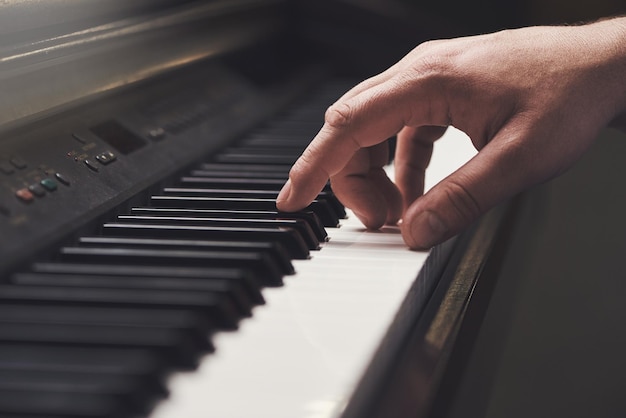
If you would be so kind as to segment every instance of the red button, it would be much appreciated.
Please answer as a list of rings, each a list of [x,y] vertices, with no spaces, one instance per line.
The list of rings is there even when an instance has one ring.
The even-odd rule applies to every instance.
[[[16,191],[16,193],[15,193],[18,198],[24,202],[28,203],[33,201],[34,199],[34,195],[27,188],[23,188]]]

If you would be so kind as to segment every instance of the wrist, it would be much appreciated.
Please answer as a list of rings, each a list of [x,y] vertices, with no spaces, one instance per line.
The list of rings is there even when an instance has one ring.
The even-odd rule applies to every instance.
[[[622,128],[626,128],[626,17],[619,17],[600,21],[589,26],[596,26],[601,30],[600,37],[604,46],[605,67],[603,72],[608,80],[608,93],[614,98],[614,104],[613,111],[608,115],[610,124]]]

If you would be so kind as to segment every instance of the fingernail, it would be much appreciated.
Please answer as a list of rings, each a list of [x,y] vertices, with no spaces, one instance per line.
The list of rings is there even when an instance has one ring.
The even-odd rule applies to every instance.
[[[435,212],[429,211],[424,211],[417,216],[411,223],[410,233],[413,241],[414,248],[421,249],[426,249],[430,248],[441,241],[446,235],[448,230],[446,226],[439,216]]]
[[[287,201],[288,200],[291,193],[291,182],[289,179],[284,185],[277,197],[276,203],[279,205]]]

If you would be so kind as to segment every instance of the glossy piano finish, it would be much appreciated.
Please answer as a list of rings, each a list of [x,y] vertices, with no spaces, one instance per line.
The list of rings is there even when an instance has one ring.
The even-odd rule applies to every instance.
[[[0,125],[15,126],[19,120],[37,120],[43,115],[73,106],[87,98],[117,90],[202,60],[258,42],[274,34],[282,27],[281,14],[275,7],[280,1],[237,0],[215,1],[178,1],[166,0],[129,2],[118,0],[96,2],[58,0],[45,2],[23,0],[0,3],[0,84],[2,91],[0,99]]]

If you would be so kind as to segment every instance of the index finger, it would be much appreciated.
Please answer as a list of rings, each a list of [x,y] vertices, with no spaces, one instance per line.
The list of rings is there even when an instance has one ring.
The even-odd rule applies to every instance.
[[[408,85],[401,85],[393,80],[388,80],[349,98],[335,103],[327,110],[323,127],[291,169],[288,182],[281,191],[277,199],[278,210],[289,211],[300,210],[311,202],[322,189],[330,177],[341,171],[359,149],[375,145],[394,135],[409,122],[420,123],[419,118],[413,118],[415,104],[411,102]],[[427,114],[430,112],[417,112],[417,114]]]

